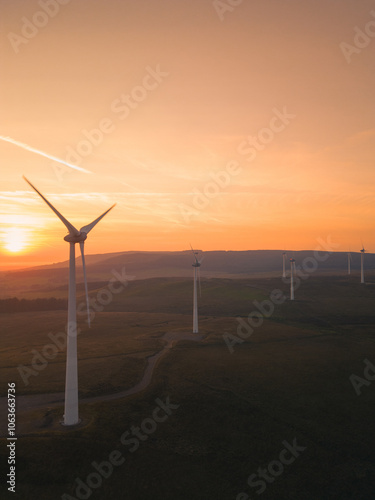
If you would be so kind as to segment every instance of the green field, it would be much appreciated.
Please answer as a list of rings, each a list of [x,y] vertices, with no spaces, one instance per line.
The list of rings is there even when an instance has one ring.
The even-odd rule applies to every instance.
[[[249,280],[209,279],[202,281],[202,296],[200,300],[200,332],[205,336],[201,342],[181,341],[166,353],[157,364],[151,384],[144,391],[122,399],[80,405],[82,425],[70,431],[59,424],[62,414],[62,406],[28,408],[20,404],[17,415],[17,494],[11,494],[2,486],[1,498],[40,500],[60,499],[64,493],[76,498],[77,477],[84,481],[94,470],[91,462],[106,462],[111,452],[118,450],[126,460],[97,488],[93,488],[89,499],[172,500],[235,500],[242,491],[249,499],[260,498],[275,500],[373,500],[375,496],[375,380],[362,387],[361,394],[357,395],[349,378],[353,373],[363,377],[365,357],[375,364],[375,285],[359,285],[357,277],[311,276],[296,290],[296,301],[278,304],[270,317],[230,353],[223,339],[223,334],[236,334],[239,316],[246,321],[248,314],[255,310],[253,302],[266,300],[274,289],[279,288],[287,295],[289,287],[278,278],[260,278]],[[94,317],[91,330],[81,316],[78,342],[80,398],[115,393],[130,388],[142,379],[148,358],[162,349],[166,332],[191,332],[192,282],[184,278],[157,278],[132,282]],[[65,311],[36,311],[1,315],[0,372],[4,396],[7,382],[16,382],[18,396],[60,392],[64,391],[65,355],[63,349],[35,376],[30,376],[26,386],[17,369],[18,365],[30,366],[34,350],[40,353],[51,340],[48,335],[65,331]],[[278,459],[284,440],[291,444],[295,438],[305,450],[270,483],[262,495],[247,484],[248,477]],[[151,416],[158,398],[165,401],[167,397],[178,406],[133,452],[120,441],[122,434]],[[1,439],[1,478],[8,473],[6,441]],[[90,291],[90,298],[96,298],[104,284]]]

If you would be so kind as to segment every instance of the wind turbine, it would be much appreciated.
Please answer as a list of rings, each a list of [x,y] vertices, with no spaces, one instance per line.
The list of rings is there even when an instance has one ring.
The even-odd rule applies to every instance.
[[[293,258],[290,259],[291,267],[291,273],[290,292],[290,300],[294,300],[294,283],[295,265],[295,259]]]
[[[364,276],[364,258],[365,250],[363,244],[362,245],[362,249],[360,250],[361,254],[361,283],[365,283]]]
[[[351,263],[352,257],[350,251],[349,251],[347,255],[348,259],[348,275],[352,274],[351,273]]]
[[[194,279],[193,302],[193,333],[198,333],[198,312],[197,289],[197,278],[199,282],[199,286],[200,294],[201,295],[200,272],[200,267],[204,257],[202,257],[199,261],[197,257],[198,252],[194,251],[192,247],[191,247],[194,257],[195,261],[192,265],[194,268]]]
[[[64,224],[70,233],[63,238],[70,244],[69,273],[68,321],[67,332],[67,349],[66,370],[65,393],[64,418],[63,424],[67,426],[74,425],[80,422],[78,411],[78,381],[77,358],[77,330],[76,307],[76,282],[75,259],[75,244],[79,242],[82,259],[89,327],[90,325],[89,304],[86,274],[84,251],[84,243],[87,238],[87,235],[94,227],[115,205],[111,207],[94,221],[78,230],[59,212],[53,206],[36,188],[27,178],[23,176],[24,180],[30,185],[60,219]]]
[[[286,254],[285,250],[282,254],[283,260],[283,272],[282,277],[285,278],[286,276]]]

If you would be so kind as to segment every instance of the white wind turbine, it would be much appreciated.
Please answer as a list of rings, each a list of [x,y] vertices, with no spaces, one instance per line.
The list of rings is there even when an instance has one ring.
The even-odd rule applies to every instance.
[[[88,318],[89,327],[90,325],[89,302],[84,253],[84,243],[87,238],[87,235],[94,227],[115,205],[115,204],[94,221],[78,230],[54,208],[52,204],[40,193],[26,177],[23,177],[26,181],[46,203],[65,225],[69,232],[64,238],[70,245],[69,272],[68,322],[67,331],[67,347],[66,370],[65,393],[64,420],[63,424],[67,426],[76,424],[80,421],[78,413],[78,381],[77,358],[77,331],[76,308],[76,283],[75,260],[75,244],[79,242],[82,260]]]
[[[282,254],[283,262],[283,272],[282,277],[285,278],[286,276],[286,254],[285,250]]]
[[[295,259],[293,258],[290,259],[291,267],[291,273],[290,292],[290,300],[294,300],[294,284],[295,266]]]
[[[352,258],[350,250],[347,255],[348,261],[348,275],[352,274],[351,273],[351,262]]]
[[[362,242],[362,249],[360,250],[361,254],[361,283],[365,283],[364,276],[364,258],[365,250]]]
[[[195,261],[192,265],[194,268],[194,280],[193,303],[193,333],[198,333],[198,311],[197,288],[197,280],[199,281],[199,285],[200,295],[201,295],[200,271],[200,267],[204,257],[199,260],[197,258],[198,252],[194,251],[192,247],[191,247],[194,257]]]

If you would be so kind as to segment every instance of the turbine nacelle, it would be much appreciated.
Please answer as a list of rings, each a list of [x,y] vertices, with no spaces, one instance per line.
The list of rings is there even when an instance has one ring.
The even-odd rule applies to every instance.
[[[83,232],[79,232],[79,235],[69,234],[64,237],[64,240],[70,243],[79,243],[84,242],[87,238],[87,233]]]
[[[199,261],[197,257],[197,256],[199,253],[199,252],[194,250],[191,245],[190,245],[192,252],[194,256],[195,261],[192,265],[193,267],[197,267],[197,268],[201,266],[202,260],[203,262],[204,257],[202,257]]]

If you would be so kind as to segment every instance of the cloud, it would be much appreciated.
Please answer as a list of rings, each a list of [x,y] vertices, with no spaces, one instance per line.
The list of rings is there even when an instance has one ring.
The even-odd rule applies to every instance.
[[[373,129],[369,129],[361,131],[360,131],[347,138],[347,143],[351,145],[359,145],[364,143],[371,139],[375,139],[375,128],[371,128]]]
[[[23,149],[34,153],[59,163],[67,166],[75,170],[86,173],[92,173],[92,172],[83,168],[69,163],[56,157],[32,147],[24,143],[15,140],[9,137],[3,136],[0,135],[0,140],[10,143]]]

